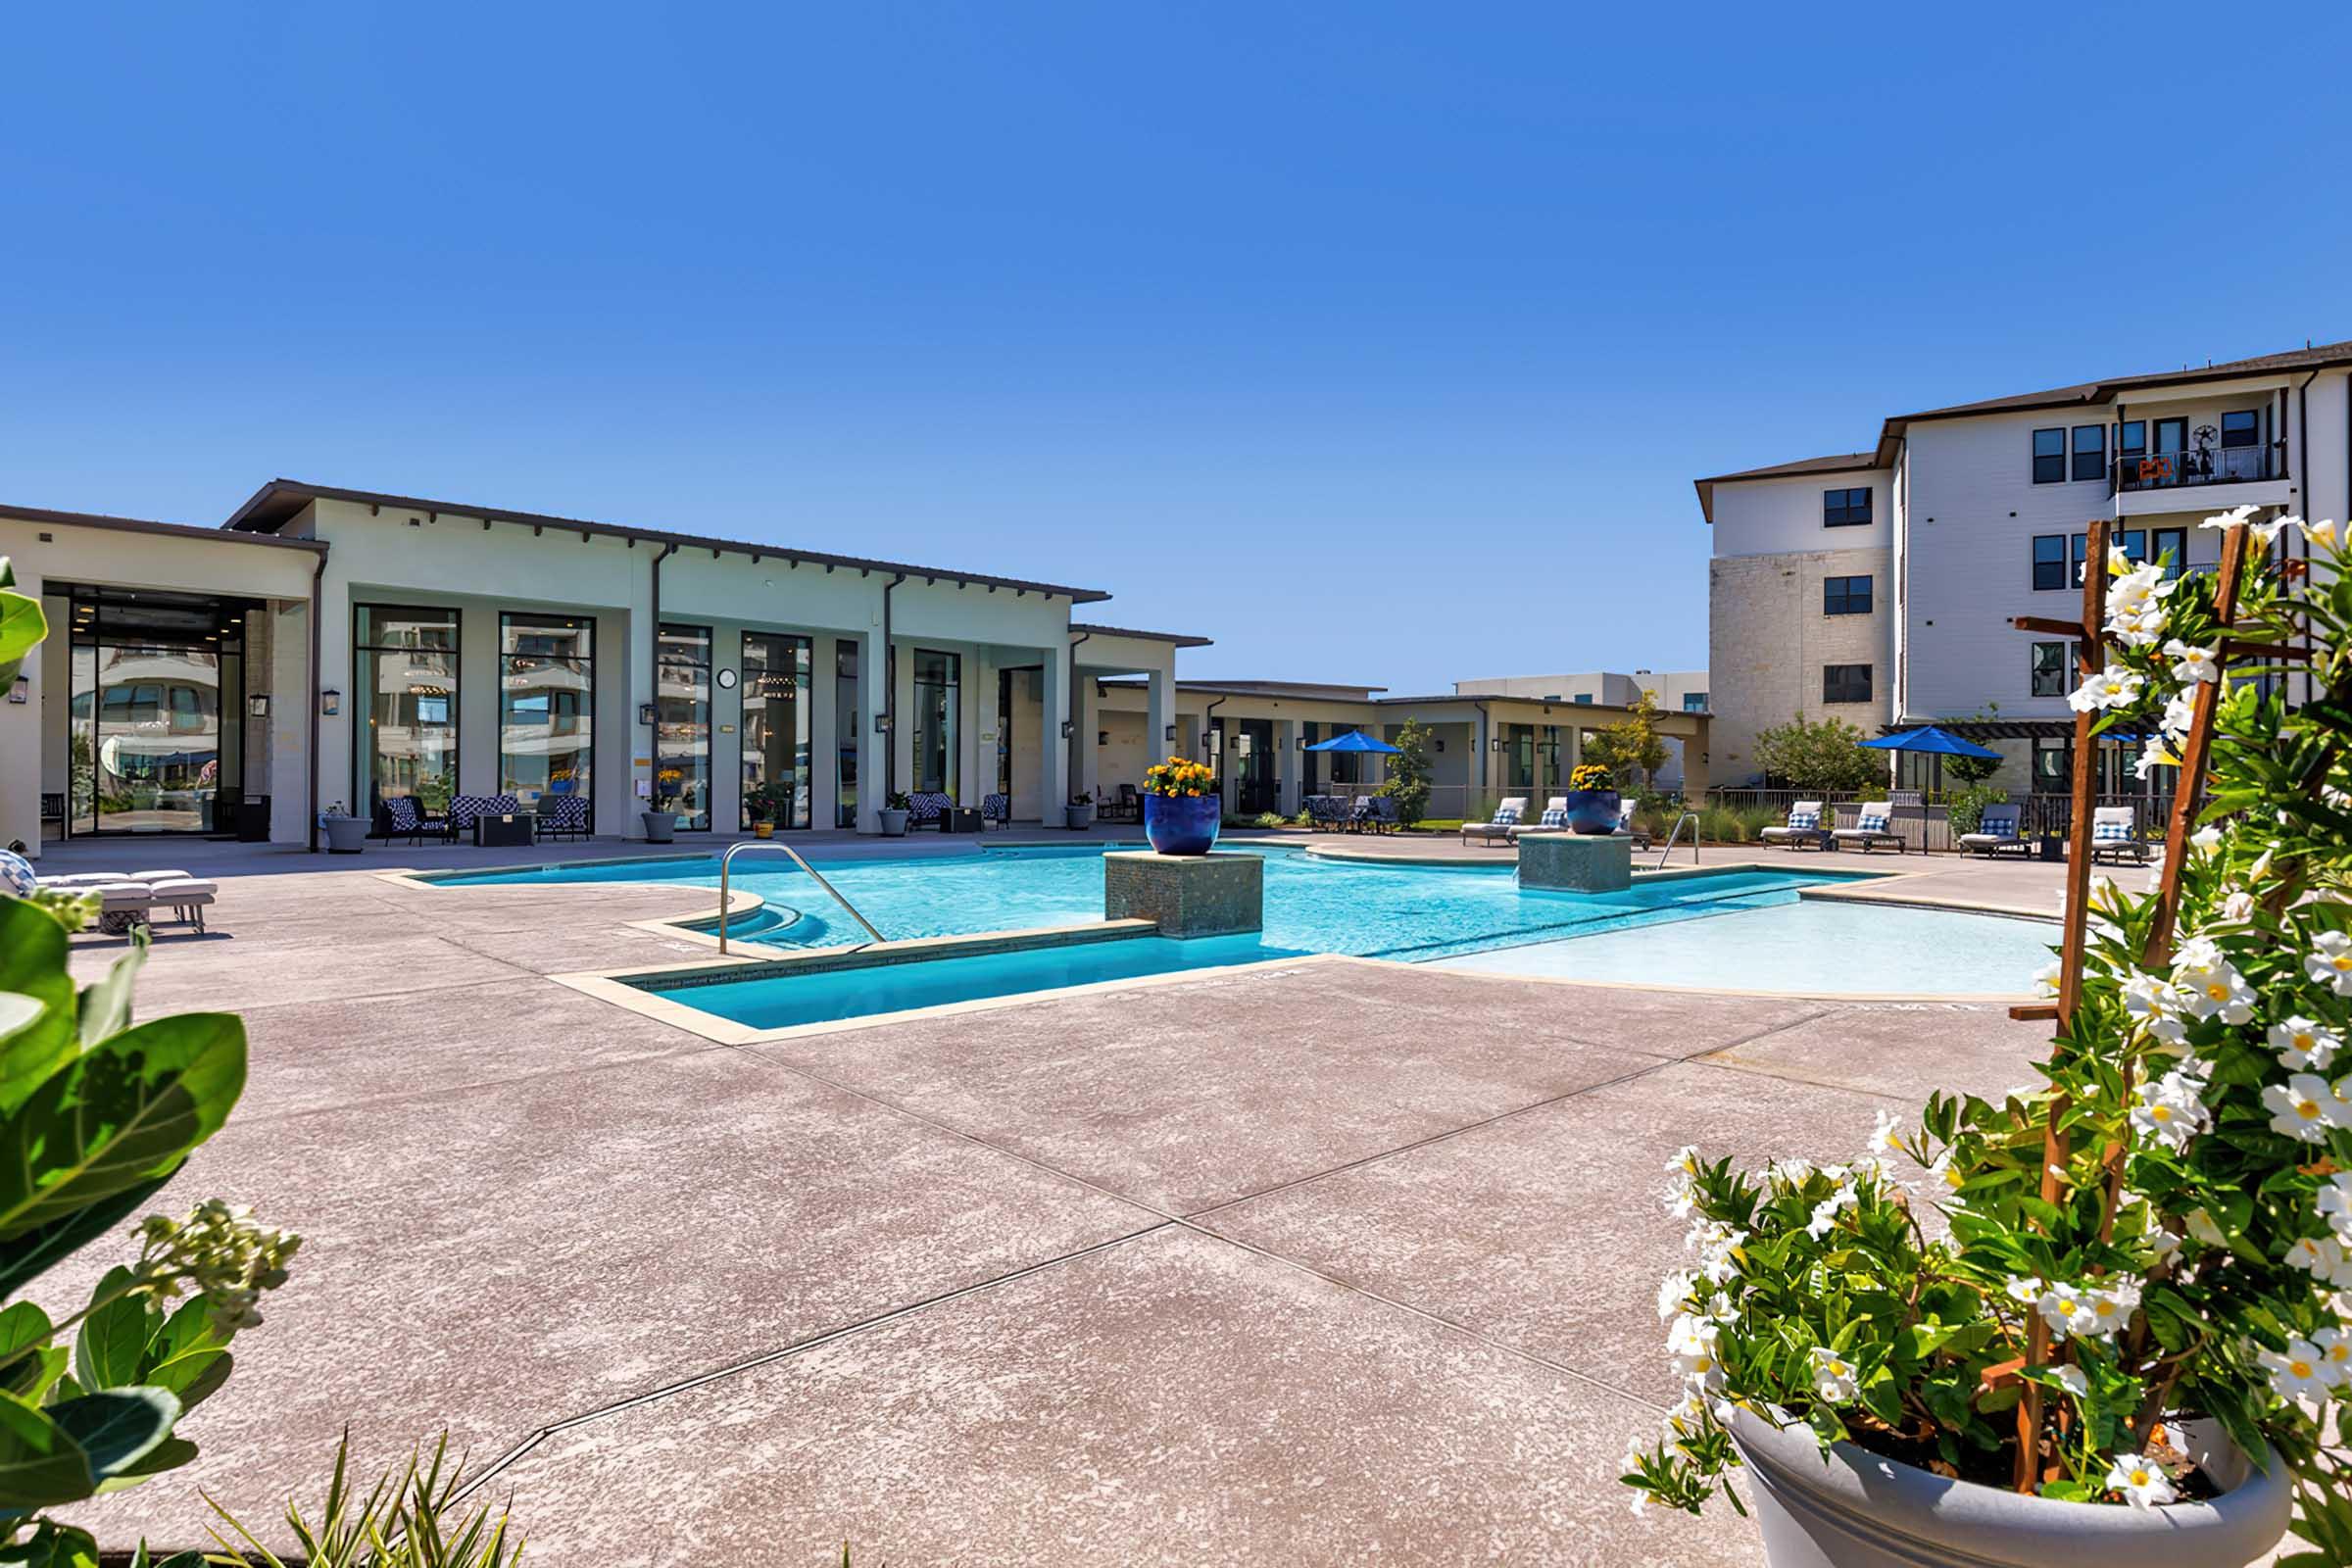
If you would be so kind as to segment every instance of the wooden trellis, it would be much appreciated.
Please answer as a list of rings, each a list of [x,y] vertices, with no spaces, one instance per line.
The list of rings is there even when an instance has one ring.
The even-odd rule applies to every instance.
[[[2227,530],[2216,586],[2217,678],[2196,686],[2189,728],[2180,751],[2178,779],[2156,894],[2158,900],[2143,959],[2152,967],[2170,963],[2187,841],[2199,810],[2215,717],[2230,656],[2271,652],[2230,641],[2251,530],[2241,526]],[[2076,713],[2071,776],[2072,808],[2057,1001],[2012,1007],[2012,1018],[2056,1022],[2060,1039],[2069,1034],[2080,1003],[2086,947],[2092,874],[2096,710]],[[2085,681],[2105,667],[2107,643],[2105,628],[2111,521],[2101,518],[2088,522],[2080,624],[2033,615],[2011,618],[2016,630],[2077,639],[2079,674]],[[2039,1387],[2028,1382],[2018,1407],[2019,1451],[2014,1482],[2021,1493],[2034,1490],[2040,1424]],[[2070,1106],[2062,1097],[2051,1103],[2044,1131],[2040,1196],[2048,1203],[2060,1200],[2058,1172],[2065,1168],[2070,1152],[2060,1125]],[[2038,1365],[2048,1360],[2048,1329],[2037,1312],[2028,1312],[2028,1362]],[[2108,1225],[2119,1196],[2124,1150],[2109,1150]]]

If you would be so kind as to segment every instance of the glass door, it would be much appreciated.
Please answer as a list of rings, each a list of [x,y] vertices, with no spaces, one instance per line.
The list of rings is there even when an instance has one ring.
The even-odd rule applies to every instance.
[[[242,780],[240,737],[221,715],[242,712],[241,618],[219,602],[178,595],[75,595],[69,637],[69,834],[213,833],[232,827]]]
[[[758,820],[767,820],[780,829],[806,829],[811,825],[810,767],[810,706],[807,699],[810,668],[810,643],[807,637],[747,631],[743,636],[742,826],[748,830]],[[756,817],[752,808],[757,796],[763,808]]]
[[[837,789],[837,828],[857,827],[858,795],[859,694],[858,646],[854,640],[844,638],[835,641],[836,721],[834,741],[836,756]]]

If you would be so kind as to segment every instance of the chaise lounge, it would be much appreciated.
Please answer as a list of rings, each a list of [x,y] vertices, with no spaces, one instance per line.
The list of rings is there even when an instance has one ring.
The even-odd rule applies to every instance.
[[[2136,808],[2130,806],[2097,808],[2093,810],[2090,858],[2094,865],[2106,858],[2122,864],[2127,858],[2132,863],[2143,865],[2148,862],[2148,847],[2138,836]]]
[[[1799,801],[1792,804],[1784,825],[1764,828],[1759,835],[1761,842],[1793,849],[1808,844],[1826,851],[1832,844],[1831,834],[1821,826],[1824,805],[1823,801]]]
[[[1833,846],[1839,848],[1856,848],[1866,854],[1880,845],[1892,845],[1899,855],[1907,850],[1907,844],[1901,836],[1890,831],[1891,801],[1866,803],[1861,808],[1856,827],[1833,829]]]
[[[167,868],[125,873],[85,873],[39,878],[42,887],[75,895],[95,895],[102,901],[96,929],[107,935],[126,935],[133,927],[158,925],[157,911],[169,911],[176,923],[192,926],[199,935],[205,933],[204,909],[217,902],[218,883],[193,877],[183,869]]]
[[[1984,807],[1978,829],[1959,838],[1958,846],[1965,853],[1995,858],[2003,850],[2014,850],[2023,856],[2030,856],[2033,848],[2020,834],[2021,808],[2014,804],[1996,804]]]
[[[1484,843],[1491,846],[1497,842],[1508,845],[1513,841],[1527,804],[1525,797],[1510,797],[1499,805],[1491,820],[1483,823],[1464,823],[1461,830],[1462,844],[1467,845],[1475,834]]]

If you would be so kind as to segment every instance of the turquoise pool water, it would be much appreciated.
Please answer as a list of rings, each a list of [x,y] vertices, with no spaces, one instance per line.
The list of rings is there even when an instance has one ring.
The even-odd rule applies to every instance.
[[[1419,866],[1325,860],[1291,849],[1252,850],[1265,859],[1263,947],[1277,952],[1340,954],[1422,961],[1543,940],[1662,924],[1796,903],[1798,889],[1851,878],[1807,870],[1732,871],[1648,883],[1609,896],[1521,889],[1511,863]],[[1102,846],[974,851],[907,858],[818,859],[813,863],[891,940],[1095,923],[1102,914]],[[829,947],[864,940],[855,922],[801,871],[780,859],[737,858],[734,884],[758,893],[770,905],[729,931],[775,946]],[[663,860],[558,866],[441,879],[447,884],[680,883],[716,889],[717,863],[711,857]]]

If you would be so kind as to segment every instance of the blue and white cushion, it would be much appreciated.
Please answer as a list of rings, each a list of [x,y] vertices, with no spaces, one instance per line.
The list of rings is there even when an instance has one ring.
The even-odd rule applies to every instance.
[[[1521,820],[1522,808],[1516,806],[1503,806],[1496,810],[1492,820],[1492,825],[1504,826],[1516,825]]]
[[[384,803],[392,831],[400,833],[413,833],[420,830],[420,820],[415,799],[407,796],[387,797]]]
[[[1885,833],[1888,831],[1888,816],[1884,813],[1865,813],[1860,816],[1857,830],[1864,833]]]
[[[2094,821],[2092,836],[2094,843],[2127,843],[2132,840],[2133,834],[2130,823],[2117,820]]]
[[[1009,796],[1003,793],[991,793],[984,796],[981,809],[983,819],[1009,822]]]
[[[0,850],[0,892],[14,898],[29,898],[38,888],[38,876],[28,859],[13,851]]]
[[[1788,829],[1794,832],[1812,832],[1819,830],[1819,812],[1790,810],[1787,824]]]
[[[1540,825],[1545,828],[1564,828],[1568,826],[1568,813],[1564,808],[1548,808],[1541,814]]]

